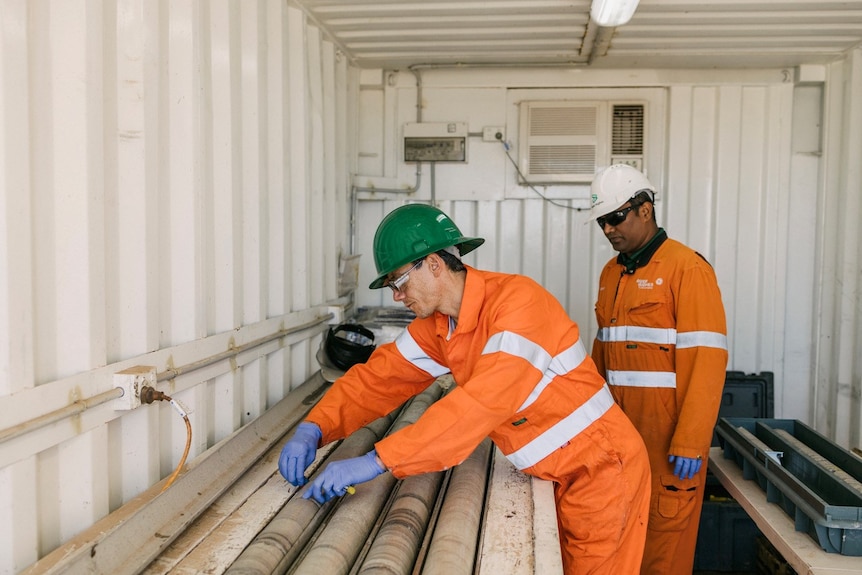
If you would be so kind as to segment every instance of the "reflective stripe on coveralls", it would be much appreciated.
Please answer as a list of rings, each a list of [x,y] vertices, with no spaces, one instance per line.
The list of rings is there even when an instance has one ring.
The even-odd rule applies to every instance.
[[[540,346],[515,333],[503,331],[493,335],[488,341],[481,354],[485,355],[500,352],[523,358],[544,374],[518,411],[522,411],[534,402],[555,376],[566,374],[576,368],[588,357],[585,348],[580,338],[576,343],[553,358]],[[530,442],[511,454],[504,454],[515,467],[521,470],[531,467],[573,438],[605,413],[613,403],[613,397],[605,385],[585,403],[571,414]],[[396,345],[400,353],[415,366],[432,375],[437,376],[448,373],[447,369],[429,357],[412,337],[407,329],[396,338]]]
[[[432,359],[427,354],[418,344],[406,328],[395,340],[395,344],[398,350],[405,359],[418,368],[424,371],[433,377],[439,377],[450,372],[450,370]]]
[[[727,338],[725,334],[707,331],[695,331],[691,332],[678,333],[677,342],[677,349],[696,347],[711,347],[721,349],[727,352]]]
[[[598,329],[597,340],[604,343],[618,342],[649,343],[663,345],[675,345],[677,349],[700,347],[710,347],[727,351],[727,339],[725,334],[707,331],[677,332],[674,328],[653,328],[637,326],[612,326]],[[608,369],[606,375],[608,384],[639,387],[676,388],[676,372],[646,371],[622,371]]]
[[[609,388],[605,385],[580,407],[567,417],[535,439],[513,453],[506,455],[507,459],[519,470],[524,470],[534,465],[562,446],[607,412],[614,403],[613,397],[610,392]]]
[[[644,371],[631,371],[607,370],[606,375],[607,382],[611,385],[618,386],[627,386],[647,388],[676,388],[676,376],[675,372]]]
[[[491,337],[483,350],[482,354],[485,355],[501,351],[527,360],[537,369],[543,372],[543,376],[523,404],[519,407],[518,411],[524,410],[534,402],[555,376],[566,374],[580,366],[587,356],[586,350],[580,338],[576,343],[553,358],[541,347],[517,334],[509,332],[501,332]]]
[[[721,333],[706,331],[678,332],[674,328],[655,328],[621,325],[623,326],[605,327],[598,330],[597,339],[602,342],[622,342],[626,341],[638,343],[647,343],[671,345],[676,345],[678,349],[702,346],[727,350],[727,336]]]

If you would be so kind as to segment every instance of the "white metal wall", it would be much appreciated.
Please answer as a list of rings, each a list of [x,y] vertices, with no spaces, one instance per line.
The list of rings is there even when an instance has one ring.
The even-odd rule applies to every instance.
[[[404,193],[415,180],[415,165],[398,165],[399,123],[415,120],[416,90],[421,90],[423,122],[468,121],[470,133],[479,134],[485,126],[505,126],[507,137],[517,150],[517,99],[557,92],[559,99],[575,98],[589,86],[589,95],[610,98],[646,89],[660,90],[665,97],[651,97],[646,171],[659,188],[658,221],[674,237],[700,251],[716,268],[728,319],[730,355],[728,369],[754,373],[771,370],[775,375],[775,417],[805,420],[846,447],[860,447],[862,430],[859,298],[860,141],[862,137],[860,55],[857,49],[841,64],[805,70],[669,71],[627,70],[625,74],[594,70],[525,71],[436,69],[422,71],[420,80],[364,75],[361,94],[362,117],[385,118],[360,127],[359,219],[367,223],[357,230],[357,251],[370,255],[374,228],[386,212],[404,201],[434,201],[453,218],[465,234],[486,237],[486,244],[465,259],[477,267],[527,274],[544,284],[560,299],[590,339],[595,332],[594,303],[599,270],[614,253],[595,225],[583,226],[587,213],[543,201],[515,183],[515,171],[498,146],[470,138],[467,165],[423,165],[419,192]],[[388,290],[365,290],[375,273],[370,256],[362,271],[360,305],[392,304]],[[545,194],[570,208],[586,207],[585,188],[542,187]],[[371,183],[392,191],[370,191]]]
[[[824,114],[823,159],[819,175],[820,193],[807,219],[816,217],[816,234],[813,248],[816,273],[811,320],[814,334],[815,363],[811,375],[811,405],[817,427],[853,446],[862,446],[862,318],[862,173],[862,48],[856,48],[844,61],[833,64],[828,71],[830,80],[824,95]],[[807,220],[793,229],[810,224]],[[804,148],[797,155],[805,156]],[[788,350],[789,357],[796,350]]]
[[[165,404],[117,413],[109,402],[93,406],[89,399],[113,388],[112,373],[130,365],[153,365],[166,377],[163,389],[192,409],[193,437],[190,460],[262,413],[317,369],[314,356],[330,300],[337,299],[338,258],[348,242],[348,174],[351,170],[355,74],[330,42],[283,0],[115,0],[0,0],[0,455],[0,574],[17,572],[171,472],[181,457],[186,437],[183,421]],[[193,372],[170,372],[281,332],[284,336]],[[31,421],[70,407],[74,414],[40,426]]]

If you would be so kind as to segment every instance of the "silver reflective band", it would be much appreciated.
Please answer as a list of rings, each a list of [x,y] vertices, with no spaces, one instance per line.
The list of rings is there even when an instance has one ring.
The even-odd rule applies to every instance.
[[[579,366],[587,356],[585,348],[580,339],[567,349],[556,356],[552,357],[539,345],[516,333],[504,331],[491,336],[482,351],[482,355],[487,355],[502,352],[525,360],[543,374],[542,378],[536,385],[518,411],[522,411],[534,402],[556,376],[566,374]]]
[[[491,336],[483,348],[482,355],[487,355],[498,352],[503,352],[524,359],[541,372],[544,373],[551,360],[551,356],[539,345],[518,334],[507,331],[502,331]]]
[[[580,338],[576,343],[553,358],[541,379],[524,402],[517,410],[522,411],[536,401],[542,392],[551,382],[557,376],[564,375],[576,369],[585,359],[587,355],[585,348]]]
[[[677,348],[680,349],[695,347],[709,347],[727,350],[727,339],[726,335],[717,332],[703,331],[695,331],[691,332],[679,332],[677,338]]]
[[[598,333],[598,340],[604,342],[638,342],[671,345],[676,343],[677,337],[677,333],[675,329],[671,328],[655,328],[631,326],[624,325],[611,327],[601,328]]]
[[[651,388],[676,388],[676,374],[672,372],[646,371],[625,371],[607,370],[607,382],[612,385]]]
[[[531,467],[570,441],[586,428],[605,414],[615,402],[606,384],[586,402],[569,415],[536,438],[511,454],[506,455],[507,459],[520,471]]]
[[[654,328],[623,325],[619,326],[600,328],[597,335],[597,340],[605,343],[624,342],[661,344],[668,345],[675,345],[681,349],[701,346],[727,350],[727,340],[726,335],[717,332],[705,331],[679,332],[672,328]]]
[[[448,368],[438,363],[428,356],[426,352],[421,348],[409,332],[409,329],[404,329],[395,340],[395,344],[398,350],[404,358],[418,368],[426,372],[433,377],[437,377],[451,372]]]

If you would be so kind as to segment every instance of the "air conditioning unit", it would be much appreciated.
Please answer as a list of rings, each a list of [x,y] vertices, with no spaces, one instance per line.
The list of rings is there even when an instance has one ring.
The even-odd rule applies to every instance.
[[[603,101],[525,101],[520,104],[520,153],[521,183],[548,184],[589,183],[599,168],[615,163],[627,163],[642,170],[644,154],[644,103],[618,103]]]
[[[626,104],[611,104],[612,109],[611,118],[611,155],[610,164],[624,163],[643,171],[645,131],[644,104],[640,103]]]

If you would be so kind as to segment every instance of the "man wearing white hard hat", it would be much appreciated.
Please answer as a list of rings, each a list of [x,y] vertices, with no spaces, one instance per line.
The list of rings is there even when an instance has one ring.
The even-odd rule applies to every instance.
[[[591,221],[595,221],[618,254],[605,265],[600,276],[598,299],[595,307],[598,329],[591,354],[600,372],[606,379],[616,400],[641,434],[649,452],[652,477],[649,524],[641,574],[691,575],[707,469],[707,457],[720,404],[727,363],[726,318],[714,269],[699,253],[672,239],[658,226],[655,214],[655,187],[642,172],[628,165],[615,164],[598,173],[591,184]]]

